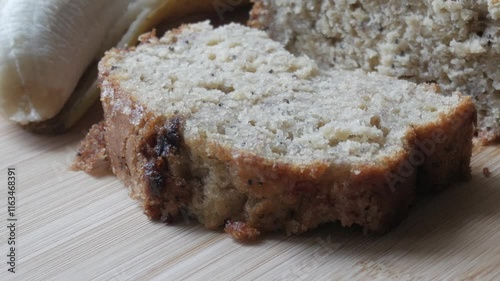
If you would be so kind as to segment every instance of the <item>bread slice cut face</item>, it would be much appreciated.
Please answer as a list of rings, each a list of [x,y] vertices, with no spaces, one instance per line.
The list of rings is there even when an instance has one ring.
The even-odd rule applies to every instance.
[[[322,67],[332,67],[350,70],[361,69],[367,72],[375,71],[381,74],[420,83],[426,82],[439,84],[445,93],[459,92],[472,96],[478,111],[478,135],[485,142],[500,141],[500,0],[451,1],[439,0],[426,1],[420,0],[408,2],[392,0],[376,1],[316,0],[303,1],[289,0],[253,0],[254,4],[249,25],[266,31],[272,39],[281,42],[293,53],[306,55],[315,60]]]
[[[384,232],[404,218],[417,190],[435,191],[468,177],[476,110],[469,97],[439,95],[437,85],[420,85],[391,78],[357,72],[320,69],[310,58],[293,56],[279,43],[269,39],[265,32],[235,24],[226,25],[216,29],[204,22],[185,26],[169,32],[159,40],[153,33],[142,36],[142,44],[135,48],[109,51],[99,64],[99,75],[105,118],[103,129],[106,148],[114,173],[128,186],[131,196],[139,200],[150,218],[172,222],[182,217],[193,217],[212,230],[223,227],[237,239],[255,238],[260,233],[283,229],[289,234],[302,232],[328,222],[339,221],[346,226],[357,224],[369,231]]]

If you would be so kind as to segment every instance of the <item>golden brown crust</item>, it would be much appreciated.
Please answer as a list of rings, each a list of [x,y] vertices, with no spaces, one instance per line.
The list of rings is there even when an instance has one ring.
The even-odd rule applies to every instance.
[[[392,187],[387,184],[385,173],[390,172],[396,172],[397,166],[406,157],[406,153],[387,161],[386,165],[379,167],[359,167],[359,174],[354,174],[347,171],[335,171],[330,168],[325,169],[321,163],[302,169],[285,164],[271,163],[257,156],[249,155],[242,155],[238,157],[230,164],[239,183],[235,186],[240,192],[245,193],[249,199],[244,207],[247,226],[264,231],[271,231],[284,229],[289,233],[299,233],[315,227],[322,223],[339,220],[345,226],[356,224],[362,225],[366,230],[373,232],[384,232],[399,222],[401,218],[405,216],[408,208],[413,200],[415,192],[415,174],[410,175],[402,181],[397,183]]]
[[[447,116],[441,116],[441,121],[414,129],[417,135],[414,145],[417,147],[418,151],[409,157],[408,162],[415,167],[418,167],[418,175],[417,182],[420,193],[438,192],[452,183],[462,180],[466,180],[470,178],[470,159],[473,147],[472,139],[474,134],[477,117],[476,109],[470,97],[466,97],[462,101],[456,108],[454,112]],[[423,163],[420,163],[419,157],[424,157]]]
[[[107,148],[113,171],[129,188],[130,194],[133,198],[140,200],[143,204],[145,213],[152,219],[164,219],[175,217],[179,214],[179,210],[190,200],[191,194],[179,170],[182,146],[181,118],[174,116],[170,118],[158,117],[144,109],[133,100],[116,85],[112,84],[107,90],[113,92],[113,98],[102,97],[103,106],[105,114],[106,130],[105,136]],[[130,106],[131,110],[143,116],[136,124],[131,123],[130,116],[113,107],[111,100],[120,100],[123,106]]]

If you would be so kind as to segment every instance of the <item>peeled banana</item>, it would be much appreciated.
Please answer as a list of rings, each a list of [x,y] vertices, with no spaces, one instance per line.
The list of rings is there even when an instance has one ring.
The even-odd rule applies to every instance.
[[[114,46],[135,45],[139,35],[149,30],[161,22],[170,20],[178,22],[183,16],[199,13],[211,13],[214,8],[211,0],[35,0],[0,0],[0,115],[31,130],[44,133],[57,133],[67,130],[77,121],[98,98],[96,63],[106,50]]]

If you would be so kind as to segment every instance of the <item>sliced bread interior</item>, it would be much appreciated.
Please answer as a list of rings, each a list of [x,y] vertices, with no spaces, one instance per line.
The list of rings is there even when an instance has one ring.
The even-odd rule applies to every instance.
[[[141,201],[147,216],[170,223],[182,216],[195,218],[208,228],[214,229],[225,226],[226,231],[241,239],[252,238],[263,232],[284,229],[289,233],[299,233],[323,223],[339,220],[343,225],[359,224],[369,231],[384,232],[403,218],[413,200],[417,186],[424,191],[438,190],[468,176],[476,111],[471,99],[457,94],[442,96],[437,85],[420,85],[392,78],[363,73],[320,69],[312,59],[292,55],[279,43],[271,40],[265,32],[235,24],[227,25],[214,29],[206,22],[180,27],[159,39],[153,34],[143,35],[141,46],[124,50],[110,50],[99,64],[100,82],[105,118],[103,129],[107,152],[114,172],[129,188],[131,196]]]
[[[338,0],[334,1],[322,0],[299,1],[291,0],[254,0],[255,4],[250,25],[266,30],[273,39],[281,42],[293,53],[306,55],[314,59],[323,67],[333,67],[345,69],[362,69],[366,71],[376,71],[382,74],[405,79],[418,83],[429,82],[439,83],[446,94],[456,91],[472,96],[478,109],[478,122],[479,136],[484,140],[500,139],[500,0],[465,0],[457,1],[435,0],[400,1],[392,0],[376,1]]]

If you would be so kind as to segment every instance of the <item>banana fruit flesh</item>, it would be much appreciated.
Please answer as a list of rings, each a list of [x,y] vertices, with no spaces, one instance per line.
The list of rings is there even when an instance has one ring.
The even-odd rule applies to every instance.
[[[30,130],[43,133],[60,133],[70,128],[98,98],[97,77],[96,64],[105,51],[115,46],[119,47],[136,44],[138,36],[162,22],[169,20],[177,21],[188,15],[214,12],[213,0],[26,0],[0,0],[0,115],[25,127]]]
[[[0,14],[0,83],[1,107],[3,115],[13,121],[23,124],[45,120],[55,116],[61,109],[75,88],[77,83],[90,62],[107,47],[112,47],[112,43],[119,40],[118,34],[121,28],[113,26],[127,10],[127,1],[108,1],[96,0],[68,1],[8,0],[3,1]]]

